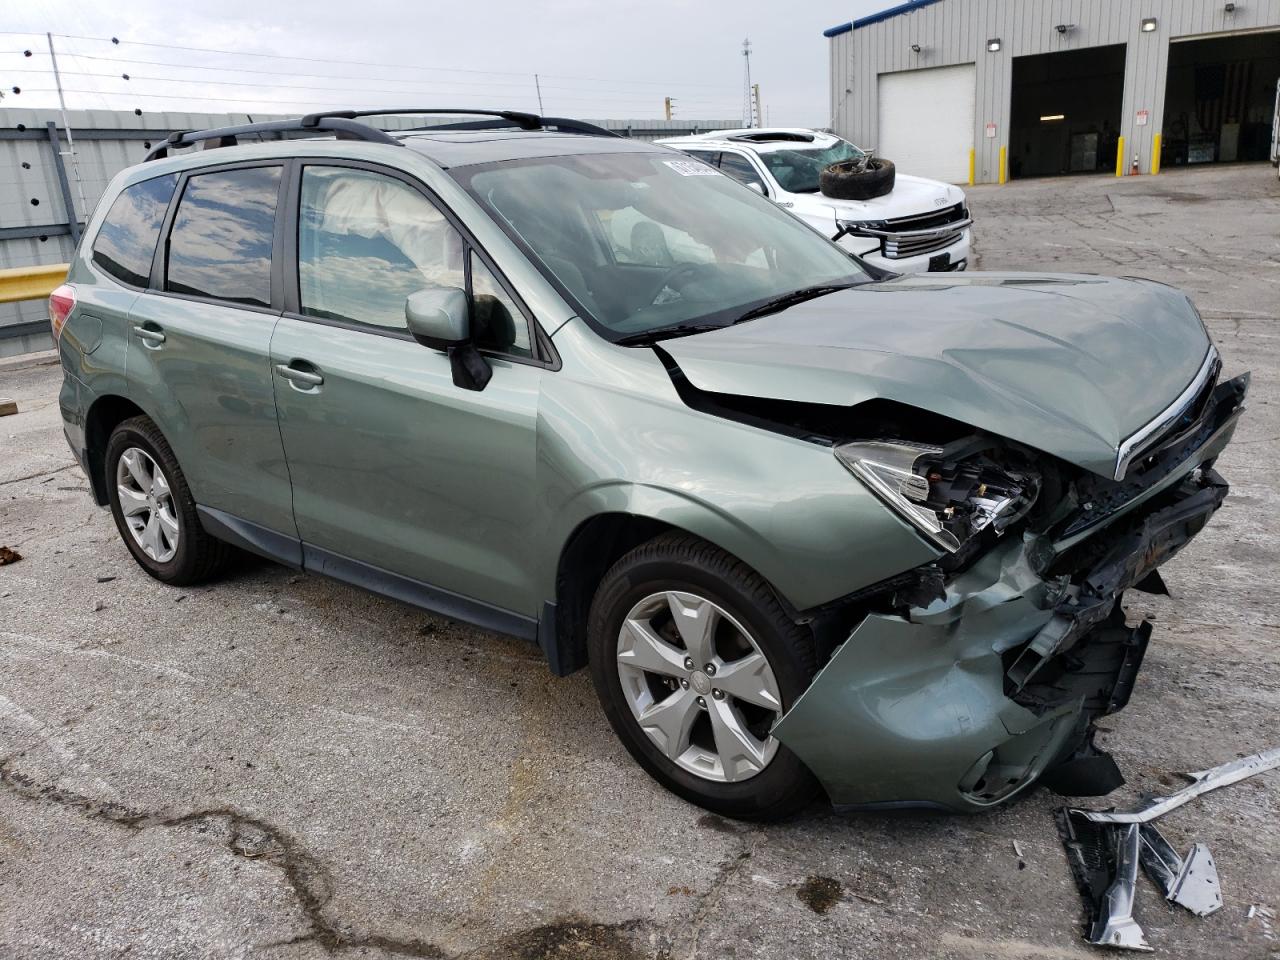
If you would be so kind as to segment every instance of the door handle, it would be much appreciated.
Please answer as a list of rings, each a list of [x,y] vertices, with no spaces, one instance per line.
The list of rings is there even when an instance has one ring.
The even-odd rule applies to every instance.
[[[140,325],[134,325],[133,329],[137,337],[142,340],[150,347],[157,347],[165,342],[166,338],[163,332],[159,330]]]
[[[300,369],[284,363],[276,365],[275,369],[281,377],[296,385],[301,385],[307,388],[321,386],[324,382],[324,378],[319,373]]]

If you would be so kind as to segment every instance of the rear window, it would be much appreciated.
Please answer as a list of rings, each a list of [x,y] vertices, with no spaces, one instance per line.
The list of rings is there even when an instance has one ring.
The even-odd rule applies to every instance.
[[[127,188],[117,197],[107,214],[92,246],[92,259],[95,264],[114,278],[133,286],[144,287],[148,284],[153,257],[163,220],[177,182],[177,175],[168,175],[140,182]]]
[[[271,306],[271,257],[281,166],[268,166],[212,172],[189,178],[179,203],[169,241],[166,286],[168,291],[252,305]]]

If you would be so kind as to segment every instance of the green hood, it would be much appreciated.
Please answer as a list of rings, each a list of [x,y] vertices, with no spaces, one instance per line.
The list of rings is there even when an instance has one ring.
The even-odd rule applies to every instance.
[[[662,343],[694,386],[710,392],[847,406],[880,397],[939,413],[1054,455],[1083,468],[1111,476],[1120,443],[1171,405],[1200,370],[1211,343],[1189,298],[1173,288],[1145,281],[1090,276],[975,273],[901,277],[825,296],[777,313],[721,330]]]

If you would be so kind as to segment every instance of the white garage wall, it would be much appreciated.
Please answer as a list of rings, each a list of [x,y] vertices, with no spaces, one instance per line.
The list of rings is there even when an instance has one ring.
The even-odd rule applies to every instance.
[[[878,79],[879,139],[874,145],[877,153],[895,162],[899,172],[955,183],[966,183],[968,179],[970,152],[974,144],[976,81],[974,63],[915,71],[881,74]]]

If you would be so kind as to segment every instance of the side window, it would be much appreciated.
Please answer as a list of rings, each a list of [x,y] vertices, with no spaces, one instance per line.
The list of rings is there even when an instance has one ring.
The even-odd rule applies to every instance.
[[[299,306],[303,315],[355,322],[385,328],[406,330],[405,302],[409,295],[428,286],[465,287],[462,237],[426,197],[395,178],[345,167],[304,166],[298,229]]]
[[[727,175],[741,183],[749,185],[756,185],[768,195],[761,177],[747,159],[739,155],[731,153],[722,153],[720,163],[720,169]]]
[[[163,221],[177,182],[177,174],[154,178],[132,185],[121,192],[111,206],[93,243],[92,262],[116,279],[133,286],[144,287],[148,285],[154,253]]]
[[[529,334],[529,326],[523,314],[484,262],[474,252],[470,252],[474,333],[475,343],[481,349],[527,358],[532,356]]]
[[[268,166],[214,172],[190,177],[180,200],[169,240],[165,290],[252,305],[271,306],[271,256],[281,166]]]

